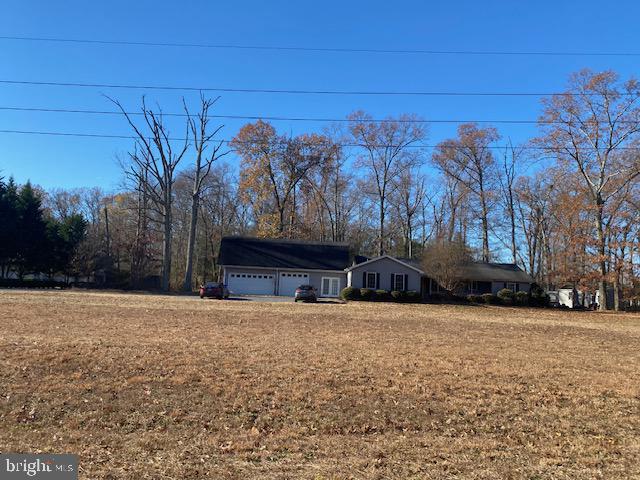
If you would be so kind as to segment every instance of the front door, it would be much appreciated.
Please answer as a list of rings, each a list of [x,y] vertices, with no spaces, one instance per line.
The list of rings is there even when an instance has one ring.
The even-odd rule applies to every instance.
[[[321,297],[336,297],[339,295],[340,285],[340,279],[333,277],[323,277],[321,287]]]

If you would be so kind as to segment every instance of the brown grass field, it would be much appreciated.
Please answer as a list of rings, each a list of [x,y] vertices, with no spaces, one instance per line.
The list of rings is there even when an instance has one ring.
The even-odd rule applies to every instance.
[[[323,305],[202,300],[193,297],[81,292],[4,291],[0,293],[0,452],[72,452],[80,455],[81,479],[301,478],[306,479],[360,478],[441,479],[640,479],[640,316],[489,307],[375,304]]]

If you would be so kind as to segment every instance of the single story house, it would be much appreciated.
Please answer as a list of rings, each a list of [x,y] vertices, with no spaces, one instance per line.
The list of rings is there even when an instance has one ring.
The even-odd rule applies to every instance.
[[[292,296],[299,285],[308,284],[315,286],[321,297],[337,297],[344,287],[407,291],[418,291],[425,297],[442,291],[439,285],[425,274],[418,261],[393,257],[388,255],[371,258],[350,255],[348,244],[339,243],[273,239],[261,239],[246,237],[223,237],[221,244],[219,262],[221,269],[220,278],[233,294],[275,295]],[[462,295],[473,294],[496,293],[505,287],[515,291],[529,291],[534,279],[515,264],[475,262],[462,267],[460,275],[463,282]]]
[[[233,294],[293,296],[297,287],[303,284],[314,285],[321,297],[338,297],[340,292],[346,285],[346,274],[345,269],[350,263],[349,245],[345,243],[317,242],[276,239],[262,239],[247,237],[223,237],[221,244],[218,263],[221,267],[220,280],[225,283]]]
[[[389,290],[414,290],[420,292],[424,298],[435,293],[439,293],[443,291],[441,287],[424,273],[418,261],[393,257],[388,255],[384,255],[353,265],[347,269],[347,285],[357,288],[365,288]],[[495,293],[504,288],[508,288],[515,292],[520,291],[528,292],[534,279],[515,264],[478,262],[474,262],[464,266],[459,273],[463,285],[458,294],[463,295],[474,294]]]

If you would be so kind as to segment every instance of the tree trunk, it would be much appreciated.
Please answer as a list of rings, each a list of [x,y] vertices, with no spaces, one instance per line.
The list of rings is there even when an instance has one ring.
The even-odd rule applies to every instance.
[[[596,216],[595,223],[598,239],[598,252],[599,256],[598,263],[600,272],[599,289],[599,310],[602,311],[608,310],[606,275],[607,275],[605,239],[603,221],[603,210],[604,206],[601,198],[596,198]]]
[[[163,291],[168,292],[170,288],[170,283],[172,252],[172,205],[171,190],[168,190],[165,196],[165,203],[163,215],[164,219],[163,259],[162,278],[161,287]]]
[[[196,239],[199,204],[199,194],[196,186],[192,195],[191,218],[189,231],[187,251],[185,273],[183,284],[183,291],[188,292],[192,292],[193,261]],[[196,174],[196,182],[198,182],[197,176]]]
[[[379,234],[378,255],[380,256],[384,255],[384,223],[385,219],[384,202],[381,198],[380,207],[380,217]]]
[[[484,194],[481,194],[482,218],[482,241],[483,245],[482,248],[482,256],[483,262],[489,262],[490,250],[489,252],[489,247],[488,228],[489,230],[488,221],[488,211]]]

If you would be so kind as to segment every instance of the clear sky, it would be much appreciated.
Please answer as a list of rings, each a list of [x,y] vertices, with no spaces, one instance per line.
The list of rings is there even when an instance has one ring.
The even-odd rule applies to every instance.
[[[640,52],[640,2],[628,0],[615,2],[577,1],[378,1],[188,1],[178,2],[140,1],[53,1],[4,0],[0,8],[0,36],[27,36],[127,41],[342,48],[523,51]],[[626,77],[639,75],[640,56],[492,56],[309,52],[100,45],[0,40],[0,80],[8,80],[275,89],[496,92],[550,92],[563,90],[569,73],[585,67],[597,70],[614,69]],[[538,97],[319,96],[248,93],[224,93],[215,109],[216,114],[340,118],[359,108],[379,117],[409,112],[429,119],[492,120],[535,120],[540,112]],[[127,152],[131,140],[41,136],[0,133],[0,170],[4,176],[13,174],[20,183],[28,179],[45,187],[100,186],[108,190],[117,188],[122,175],[114,158]],[[113,110],[104,94],[118,98],[129,110],[140,104],[141,90],[0,84],[0,107]],[[120,116],[10,111],[0,109],[0,130],[25,130],[128,135],[129,129]],[[180,111],[182,95],[195,109],[197,92],[149,91],[147,97],[168,112]],[[535,134],[535,125],[497,125],[502,135],[519,142]],[[322,129],[323,123],[280,121],[274,124],[283,132],[295,133]],[[456,124],[432,124],[427,142],[433,144],[454,134]],[[223,137],[230,138],[245,121],[224,120]],[[183,128],[175,123],[174,134],[183,135]]]

